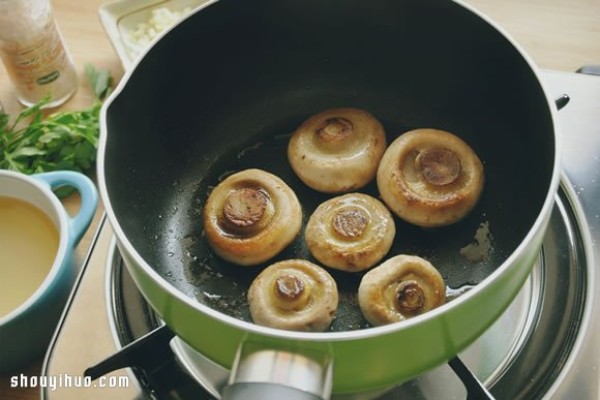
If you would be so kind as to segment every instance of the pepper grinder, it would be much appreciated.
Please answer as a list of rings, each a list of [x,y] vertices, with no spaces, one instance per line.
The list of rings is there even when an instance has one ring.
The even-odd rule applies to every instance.
[[[30,106],[45,99],[44,107],[49,108],[61,105],[71,97],[78,87],[78,78],[73,62],[65,46],[54,17],[50,0],[0,0],[0,57],[14,86],[17,99],[25,106]]]

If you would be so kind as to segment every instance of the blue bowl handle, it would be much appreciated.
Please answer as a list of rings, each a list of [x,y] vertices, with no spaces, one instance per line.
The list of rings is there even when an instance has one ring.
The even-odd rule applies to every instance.
[[[69,217],[70,223],[70,237],[74,244],[77,245],[88,228],[94,216],[98,203],[98,196],[96,188],[93,182],[86,176],[80,173],[72,171],[54,171],[32,175],[32,177],[48,185],[53,189],[62,186],[69,186],[73,187],[80,193],[81,199],[81,206],[77,214],[73,217]]]

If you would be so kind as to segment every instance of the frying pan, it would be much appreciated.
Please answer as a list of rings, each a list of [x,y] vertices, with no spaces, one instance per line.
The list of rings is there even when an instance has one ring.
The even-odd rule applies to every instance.
[[[500,315],[523,285],[538,255],[558,184],[558,152],[554,105],[547,95],[530,60],[502,31],[480,14],[458,2],[443,0],[288,0],[258,0],[251,2],[220,0],[197,11],[161,37],[126,76],[103,108],[98,173],[102,197],[124,261],[139,289],[170,328],[193,348],[228,369],[245,354],[244,344],[311,357],[315,353],[323,355],[334,393],[349,393],[377,389],[403,382],[453,357],[473,341]],[[202,207],[212,187],[233,172],[252,167],[272,172],[290,185],[301,201],[305,222],[318,204],[330,197],[306,187],[290,169],[285,150],[291,133],[308,117],[329,108],[354,107],[370,111],[385,126],[388,142],[409,129],[426,127],[449,130],[467,142],[484,162],[486,182],[480,202],[464,220],[445,228],[422,229],[396,219],[396,239],[388,257],[400,253],[421,255],[441,271],[449,288],[464,293],[443,306],[413,319],[382,327],[369,327],[356,305],[356,291],[362,275],[331,271],[340,290],[340,308],[330,331],[322,333],[291,332],[257,326],[251,322],[245,297],[250,281],[269,263],[297,256],[314,261],[307,250],[302,234],[276,258],[256,267],[240,267],[221,260],[210,249],[203,236]],[[459,250],[472,242],[478,227],[489,227],[491,249],[482,261],[468,261]],[[379,196],[374,182],[359,191]]]

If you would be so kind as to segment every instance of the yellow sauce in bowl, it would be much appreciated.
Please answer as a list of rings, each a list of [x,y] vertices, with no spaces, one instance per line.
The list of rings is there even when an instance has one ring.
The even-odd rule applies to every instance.
[[[43,282],[54,262],[59,247],[59,233],[57,228],[51,220],[42,210],[27,202],[16,198],[0,196],[0,318],[5,316],[27,300]]]

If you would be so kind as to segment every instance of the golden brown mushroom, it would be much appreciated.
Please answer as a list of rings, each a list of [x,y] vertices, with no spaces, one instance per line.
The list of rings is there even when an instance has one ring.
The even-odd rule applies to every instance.
[[[351,108],[340,108],[325,111],[313,116],[304,122],[293,134],[288,145],[288,158],[292,168],[300,179],[307,185],[316,190],[327,193],[339,193],[352,191],[364,186],[376,176],[377,167],[386,147],[386,141],[384,129],[378,120],[371,114],[363,110]]]
[[[483,165],[472,149],[462,140],[449,132],[432,129],[418,129],[404,133],[392,142],[382,158],[377,174],[377,184],[382,199],[397,216],[410,223],[425,227],[434,227],[448,225],[458,221],[468,214],[477,202],[483,189],[484,179]]]
[[[398,255],[387,260],[364,275],[361,281],[358,293],[359,305],[366,319],[374,326],[383,325],[404,320],[421,314],[445,303],[446,289],[443,278],[434,266],[424,259],[417,256],[405,255]]]
[[[309,249],[313,256],[326,266],[350,272],[361,271],[372,266],[381,260],[388,252],[393,242],[395,234],[395,226],[392,215],[380,201],[368,195],[360,193],[351,193],[333,198],[319,205],[308,221],[305,232],[305,238]]]
[[[220,257],[233,263],[244,265],[255,265],[270,259],[281,251],[293,241],[301,229],[302,213],[300,204],[292,189],[279,178],[265,171],[257,169],[249,169],[231,175],[221,182],[211,193],[205,204],[203,218],[205,235],[209,244]]]
[[[252,320],[257,324],[286,330],[307,331],[323,331],[329,327],[337,309],[338,303],[338,297],[337,286],[333,278],[322,268],[308,261],[299,259],[292,259],[275,263],[263,270],[252,283],[248,292],[248,298]]]

